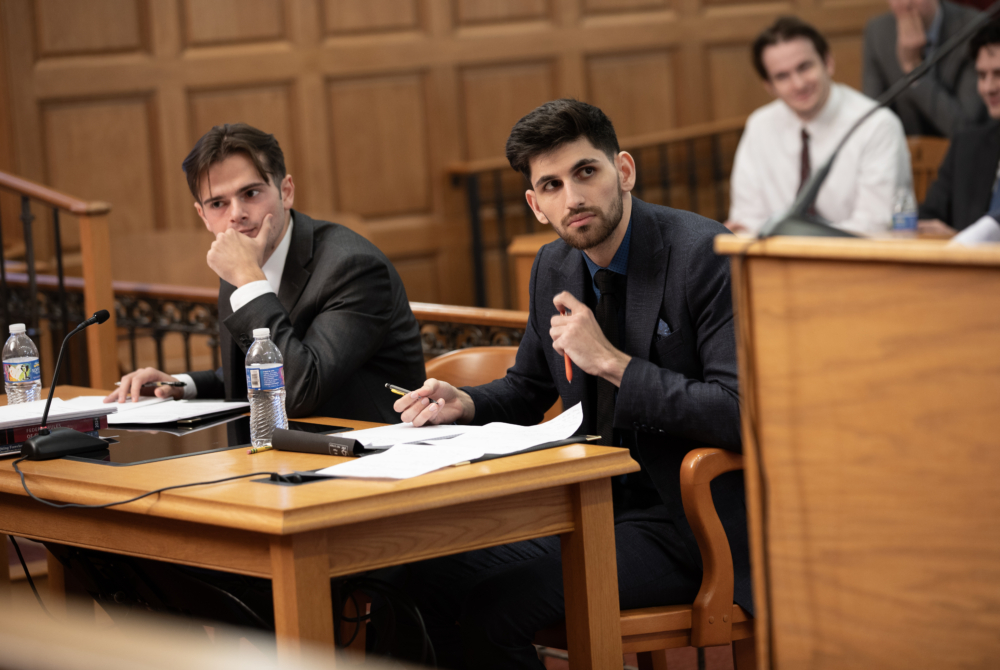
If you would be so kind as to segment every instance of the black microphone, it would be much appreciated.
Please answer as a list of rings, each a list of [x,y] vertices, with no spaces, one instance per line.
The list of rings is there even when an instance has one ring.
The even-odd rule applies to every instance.
[[[69,428],[56,428],[51,430],[47,428],[47,420],[62,359],[67,343],[72,336],[91,325],[103,323],[110,318],[109,310],[100,310],[81,323],[65,337],[60,348],[50,386],[50,390],[41,421],[41,428],[37,434],[24,442],[20,454],[29,460],[46,460],[79,453],[83,453],[106,448],[108,444],[102,440]]]
[[[833,227],[831,223],[821,216],[809,212],[816,200],[819,191],[840,151],[859,126],[877,111],[890,103],[912,84],[929,71],[944,57],[969,38],[1000,11],[1000,2],[994,2],[988,9],[947,42],[937,49],[931,58],[926,60],[891,87],[876,101],[876,105],[855,122],[840,141],[827,161],[811,175],[791,206],[784,214],[774,217],[764,225],[758,237],[763,238],[779,235],[857,237],[855,234]]]

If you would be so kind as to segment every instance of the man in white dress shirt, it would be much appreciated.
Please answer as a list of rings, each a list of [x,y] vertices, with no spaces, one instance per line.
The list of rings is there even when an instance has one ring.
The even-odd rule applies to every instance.
[[[852,125],[876,103],[848,86],[832,82],[835,62],[825,39],[815,28],[795,17],[781,17],[758,37],[753,46],[754,64],[767,90],[776,100],[755,111],[748,120],[736,153],[731,180],[731,209],[726,226],[735,232],[756,235],[770,218],[787,210],[812,171],[823,164]],[[856,131],[837,158],[815,204],[816,212],[839,228],[864,235],[875,235],[889,230],[894,199],[899,188],[911,188],[910,158],[901,122],[890,110],[879,110]]]

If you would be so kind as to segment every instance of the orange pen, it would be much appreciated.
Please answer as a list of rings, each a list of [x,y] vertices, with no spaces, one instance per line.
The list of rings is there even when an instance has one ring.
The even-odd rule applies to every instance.
[[[566,377],[567,381],[571,383],[573,375],[572,367],[572,363],[568,353],[564,353],[564,361],[566,373]],[[560,307],[559,310],[561,315],[565,316],[567,312],[564,308]]]

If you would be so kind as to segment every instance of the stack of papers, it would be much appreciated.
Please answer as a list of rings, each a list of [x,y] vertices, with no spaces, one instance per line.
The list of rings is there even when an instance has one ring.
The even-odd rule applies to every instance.
[[[231,412],[249,409],[249,402],[205,400],[177,400],[152,397],[144,398],[136,402],[114,403],[103,404],[103,396],[80,396],[63,403],[68,406],[79,409],[115,408],[117,412],[107,420],[110,425],[156,424],[167,424],[207,417],[225,412]]]
[[[0,429],[16,428],[40,425],[46,403],[46,399],[33,402],[11,405],[0,407]],[[97,417],[114,414],[117,410],[115,405],[111,404],[100,407],[80,407],[57,398],[53,398],[47,420],[48,424],[76,419]]]
[[[362,445],[367,440],[372,444],[381,443],[385,438],[381,435],[391,435],[403,440],[382,453],[356,459],[317,471],[317,475],[340,477],[403,479],[418,476],[445,467],[475,460],[487,455],[507,455],[573,436],[582,424],[582,405],[578,403],[551,421],[535,426],[527,427],[497,422],[481,426],[437,426],[414,428],[410,423],[349,433],[344,436],[355,437],[362,433]]]

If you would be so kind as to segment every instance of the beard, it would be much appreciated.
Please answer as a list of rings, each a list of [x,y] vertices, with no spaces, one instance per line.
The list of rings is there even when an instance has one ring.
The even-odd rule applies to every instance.
[[[619,180],[618,196],[611,204],[607,212],[597,207],[587,207],[571,210],[563,219],[560,226],[556,227],[556,231],[562,240],[575,249],[584,250],[592,249],[606,241],[616,229],[623,215],[623,193],[621,189]],[[568,225],[569,219],[584,213],[590,213],[594,215],[594,222],[577,229],[570,229]]]

